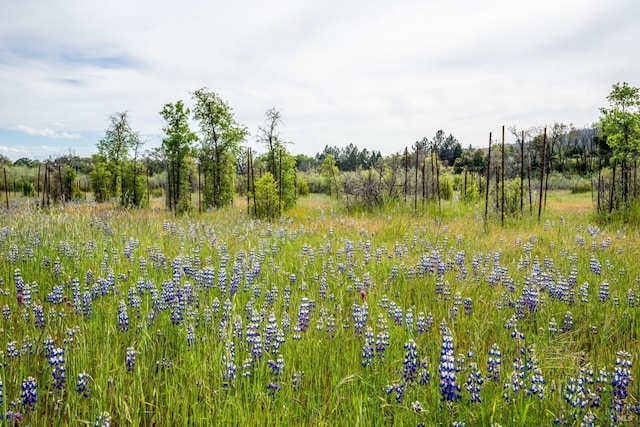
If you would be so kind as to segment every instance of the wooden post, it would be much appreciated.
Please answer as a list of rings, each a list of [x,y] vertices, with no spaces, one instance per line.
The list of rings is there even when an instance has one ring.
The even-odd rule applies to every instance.
[[[40,201],[39,200],[40,192],[40,178],[41,168],[41,164],[38,164],[38,172],[36,186],[36,202]]]
[[[5,194],[6,200],[6,209],[9,210],[9,203],[8,186],[6,170],[6,167],[3,167],[4,179]]]
[[[502,129],[502,169],[501,174],[502,172],[501,179],[502,184],[501,193],[501,225],[504,226],[504,217],[505,213],[504,209],[505,187],[505,127],[503,124]]]
[[[521,145],[520,149],[521,159],[521,168],[520,175],[521,179],[520,184],[520,212],[522,215],[523,207],[523,193],[524,171],[524,131],[522,131],[521,136]]]
[[[63,189],[63,185],[61,167],[59,158],[57,162],[59,177],[59,186],[60,198],[63,205],[65,204],[65,199]]]
[[[246,189],[247,193],[247,214],[250,214],[250,161],[251,149],[249,146],[247,149],[247,185]]]
[[[544,178],[545,164],[546,144],[547,138],[546,131],[546,127],[544,128],[543,145],[541,160],[540,175],[539,199],[538,220],[541,216],[542,205],[543,201],[543,190]]]
[[[489,143],[487,161],[487,167],[486,186],[485,209],[485,224],[487,220],[488,210],[489,190],[490,182],[490,178],[491,156],[491,148],[492,138],[492,134],[490,131],[489,138]]]
[[[415,177],[414,198],[414,210],[417,210],[417,205],[418,183],[418,177],[419,155],[419,146],[417,142],[416,143],[416,148],[415,157],[416,155],[415,164]]]

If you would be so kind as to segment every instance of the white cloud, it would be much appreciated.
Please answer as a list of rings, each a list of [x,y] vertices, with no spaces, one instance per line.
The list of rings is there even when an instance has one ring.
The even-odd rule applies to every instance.
[[[26,150],[14,147],[9,147],[0,145],[0,152],[8,153],[13,155],[20,154],[26,154],[29,152]]]
[[[71,133],[63,131],[57,131],[52,129],[44,128],[35,128],[22,125],[17,125],[19,126],[10,127],[9,130],[20,132],[30,135],[34,136],[38,136],[51,138],[77,140],[82,136],[78,133]]]

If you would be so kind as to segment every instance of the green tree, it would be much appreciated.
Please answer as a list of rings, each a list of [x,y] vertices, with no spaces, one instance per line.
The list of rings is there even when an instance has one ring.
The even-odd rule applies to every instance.
[[[204,194],[203,201],[205,208],[227,206],[232,202],[235,191],[235,159],[240,150],[240,144],[248,134],[247,129],[235,120],[231,107],[216,94],[207,88],[203,88],[193,92],[193,97],[196,102],[193,112],[194,118],[198,123],[200,128],[201,142],[200,158],[204,177]]]
[[[160,113],[164,121],[163,131],[166,135],[162,142],[161,148],[167,164],[167,180],[168,186],[167,199],[167,207],[177,213],[183,213],[191,209],[191,199],[190,170],[187,163],[187,159],[193,152],[194,148],[193,144],[197,140],[197,136],[189,127],[189,118],[190,110],[184,107],[183,101],[179,100],[174,104],[168,102]]]
[[[279,110],[272,108],[266,112],[266,118],[265,125],[259,128],[258,135],[258,140],[267,146],[267,151],[265,160],[266,168],[272,175],[276,183],[278,191],[280,212],[293,206],[296,200],[295,185],[295,178],[296,174],[295,163],[295,158],[289,153],[279,135],[278,127],[282,122],[281,114]]]
[[[105,136],[97,144],[99,160],[105,162],[105,166],[108,170],[111,181],[109,185],[109,197],[117,196],[121,206],[139,206],[143,198],[138,192],[139,187],[137,153],[141,143],[138,133],[133,131],[129,123],[128,111],[116,112],[109,116],[109,126],[105,132]],[[131,150],[135,150],[136,155],[132,164],[129,160],[129,154]],[[131,179],[125,180],[125,172],[129,166],[128,175]]]
[[[250,210],[255,212],[256,216],[272,220],[279,217],[281,212],[280,210],[279,191],[277,182],[271,172],[266,172],[260,179],[255,182],[254,190],[255,192],[255,208]]]
[[[321,167],[321,171],[324,183],[325,190],[329,196],[336,195],[334,196],[339,197],[339,189],[338,182],[339,170],[336,164],[336,160],[332,154],[328,154],[324,159]]]
[[[640,143],[640,88],[632,87],[625,83],[613,85],[613,89],[606,99],[609,101],[609,108],[601,108],[600,126],[603,133],[606,137],[607,144],[612,148],[614,157],[620,160],[625,160],[629,154],[638,151]]]

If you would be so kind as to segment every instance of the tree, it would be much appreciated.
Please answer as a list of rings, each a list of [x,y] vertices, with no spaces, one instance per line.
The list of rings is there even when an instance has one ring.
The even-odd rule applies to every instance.
[[[266,145],[268,150],[266,154],[265,162],[267,171],[271,173],[276,183],[278,191],[280,212],[293,206],[296,200],[296,179],[295,158],[285,149],[284,142],[280,137],[278,127],[282,122],[281,113],[275,108],[271,108],[266,113],[265,125],[260,127],[258,131],[258,141]]]
[[[174,104],[168,102],[160,113],[165,123],[163,130],[166,135],[162,142],[161,148],[167,164],[167,180],[168,184],[167,201],[167,207],[177,213],[183,213],[191,209],[191,186],[188,166],[186,160],[194,151],[193,143],[197,140],[197,136],[189,127],[188,121],[190,110],[184,107],[183,101],[179,100]]]
[[[109,197],[117,196],[121,206],[139,206],[142,202],[142,198],[138,191],[139,186],[137,170],[137,159],[134,159],[133,166],[132,180],[125,181],[125,173],[129,152],[134,149],[137,157],[137,151],[141,144],[140,138],[138,133],[133,131],[129,123],[128,111],[116,112],[109,116],[109,126],[105,132],[105,136],[97,143],[99,161],[103,161],[110,174],[111,181],[108,189],[109,193]]]
[[[334,196],[339,197],[339,193],[338,180],[339,170],[336,164],[335,158],[332,154],[328,154],[325,158],[322,164],[321,168],[325,189],[329,196],[336,195]]]
[[[609,108],[601,108],[600,126],[603,133],[606,137],[607,144],[612,148],[614,157],[621,160],[627,157],[630,153],[638,151],[640,142],[640,88],[632,87],[625,82],[622,85],[618,84],[613,85],[613,89],[606,99],[609,101]]]
[[[258,131],[258,140],[266,146],[268,151],[267,166],[267,170],[269,170],[277,182],[278,178],[276,159],[276,149],[282,144],[279,138],[278,126],[282,123],[281,112],[274,107],[273,107],[265,113],[265,125],[260,127]]]
[[[193,110],[194,119],[199,123],[201,139],[200,159],[204,176],[204,208],[228,206],[232,201],[235,191],[235,159],[240,151],[240,144],[248,134],[246,127],[240,124],[235,119],[231,107],[214,92],[207,88],[202,88],[192,93],[196,104]]]

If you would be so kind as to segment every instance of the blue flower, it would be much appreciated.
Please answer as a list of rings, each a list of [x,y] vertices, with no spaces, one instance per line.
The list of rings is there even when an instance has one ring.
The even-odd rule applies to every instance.
[[[136,355],[135,349],[132,347],[128,347],[126,351],[126,358],[125,362],[127,367],[128,372],[133,372],[135,367],[135,363]]]
[[[89,382],[90,376],[86,373],[80,373],[77,377],[77,384],[76,389],[78,393],[79,394],[84,398],[89,398],[90,396],[90,388],[88,384]]]
[[[29,410],[33,409],[37,402],[38,398],[37,389],[37,385],[36,381],[33,377],[29,377],[22,381],[22,392],[21,394],[22,404],[25,409]]]
[[[410,339],[404,346],[405,350],[405,358],[403,364],[403,378],[406,383],[414,383],[417,373],[418,361],[417,352],[417,348],[416,344],[414,340]]]
[[[444,322],[441,326],[442,334],[442,339],[440,365],[438,369],[440,378],[440,389],[443,401],[457,401],[461,398],[459,385],[456,382],[456,369],[454,353],[454,342],[450,330]]]
[[[49,359],[49,363],[52,367],[53,385],[54,388],[59,389],[63,388],[66,382],[66,375],[65,360],[64,356],[65,352],[63,348],[54,348],[51,355]]]

